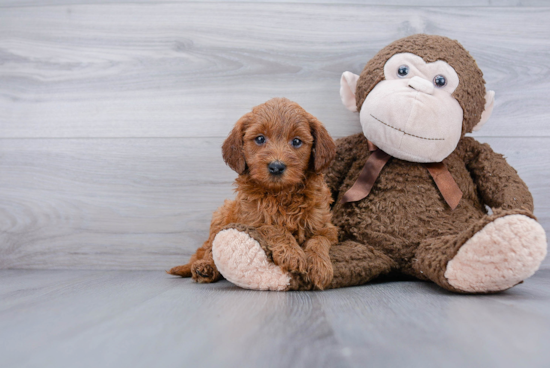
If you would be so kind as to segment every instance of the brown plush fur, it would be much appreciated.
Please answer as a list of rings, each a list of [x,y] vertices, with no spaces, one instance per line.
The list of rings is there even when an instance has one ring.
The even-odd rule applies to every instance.
[[[469,137],[463,138],[454,152],[443,161],[463,193],[462,199],[454,211],[450,209],[424,165],[392,158],[386,165],[368,197],[358,202],[340,204],[339,199],[353,185],[369,155],[366,138],[361,133],[337,140],[337,158],[325,176],[336,200],[333,212],[333,221],[341,230],[339,237],[343,243],[333,246],[331,253],[336,280],[342,277],[335,272],[339,264],[348,264],[347,258],[358,257],[366,269],[380,269],[384,272],[397,271],[423,279],[429,279],[451,290],[443,275],[446,263],[451,260],[462,245],[485,225],[499,217],[512,214],[525,214],[532,217],[533,201],[530,192],[515,170],[507,164],[502,155],[494,153],[487,144],[481,144]],[[348,277],[348,286],[367,282],[362,271]],[[347,240],[363,245],[354,250],[347,244]],[[494,216],[487,216],[485,204],[493,208]],[[334,254],[339,247],[345,247],[347,251],[340,250],[344,257]],[[386,257],[372,257],[377,253]]]
[[[337,241],[337,230],[331,223],[330,204],[332,200],[322,173],[334,158],[335,144],[321,123],[297,104],[286,99],[274,99],[258,106],[239,120],[222,147],[223,157],[227,164],[240,174],[236,181],[236,200],[228,200],[214,213],[208,239],[191,258],[188,264],[172,268],[168,273],[185,277],[191,277],[198,282],[215,282],[221,278],[212,258],[212,243],[217,233],[228,226],[239,229],[245,229],[266,244],[270,251],[270,258],[285,271],[301,275],[313,287],[322,289],[331,283],[333,271],[329,255],[330,246]],[[268,164],[277,160],[287,165],[283,175],[275,176],[269,173]],[[292,147],[291,141],[297,137],[303,142],[300,148]],[[254,139],[262,134],[266,139],[266,144],[258,145]]]

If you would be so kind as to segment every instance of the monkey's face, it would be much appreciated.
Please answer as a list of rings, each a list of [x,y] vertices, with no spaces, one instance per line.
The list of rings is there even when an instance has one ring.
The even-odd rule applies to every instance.
[[[494,91],[487,91],[482,73],[474,59],[457,41],[441,36],[418,34],[397,40],[385,47],[368,62],[360,76],[349,72],[343,72],[340,91],[343,104],[352,111],[360,110],[360,119],[365,136],[388,154],[404,160],[416,162],[440,162],[454,151],[462,136],[466,133],[477,130],[489,119],[494,106]]]
[[[440,162],[454,150],[461,137],[463,114],[462,108],[452,94],[459,84],[458,75],[448,63],[440,60],[433,63],[427,63],[419,56],[409,53],[400,53],[391,57],[384,66],[384,80],[378,83],[367,96],[361,108],[360,119],[365,136],[385,152],[400,159],[417,162]]]

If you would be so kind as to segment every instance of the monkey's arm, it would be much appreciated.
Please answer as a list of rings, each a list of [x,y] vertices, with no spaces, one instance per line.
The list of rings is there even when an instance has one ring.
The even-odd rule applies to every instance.
[[[356,158],[355,152],[357,148],[357,142],[364,139],[362,133],[357,134],[338,139],[335,141],[336,145],[336,155],[334,160],[325,175],[325,180],[332,194],[332,198],[335,199],[338,197],[338,191],[351,167]]]
[[[465,162],[477,187],[478,192],[484,203],[493,209],[518,209],[523,208],[532,212],[534,208],[532,195],[524,181],[520,178],[515,169],[508,164],[503,156],[494,152],[488,144],[482,144],[470,137],[463,138],[465,146]]]

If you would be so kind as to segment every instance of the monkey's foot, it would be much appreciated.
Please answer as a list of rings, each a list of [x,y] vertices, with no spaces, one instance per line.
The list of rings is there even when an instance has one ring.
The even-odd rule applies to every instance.
[[[462,246],[454,258],[447,264],[445,276],[450,285],[459,290],[467,292],[494,292],[508,289],[521,282],[535,273],[546,255],[547,249],[546,236],[544,230],[538,222],[524,215],[509,215],[497,219],[485,226],[466,242]]]
[[[290,288],[291,276],[284,272],[268,258],[264,249],[255,237],[259,238],[256,233],[252,230],[236,225],[235,228],[227,228],[219,232],[216,236],[213,242],[213,256],[215,264],[222,275],[228,280],[236,285],[246,289],[284,291]]]

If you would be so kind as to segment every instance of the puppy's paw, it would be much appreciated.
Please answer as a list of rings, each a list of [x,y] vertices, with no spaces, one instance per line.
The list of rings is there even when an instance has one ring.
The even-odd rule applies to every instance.
[[[214,264],[214,263],[203,260],[200,260],[193,263],[191,267],[192,279],[199,283],[211,283],[217,281],[218,277],[219,277],[219,273]]]
[[[318,289],[322,290],[328,286],[331,282],[333,277],[333,270],[329,255],[320,254],[316,252],[311,250],[307,250],[306,252],[308,267],[308,271],[307,276],[311,283]]]
[[[303,274],[307,273],[307,260],[304,252],[300,249],[296,250],[292,249],[285,249],[282,247],[278,249],[272,249],[273,261],[277,265],[285,272],[298,273]]]

